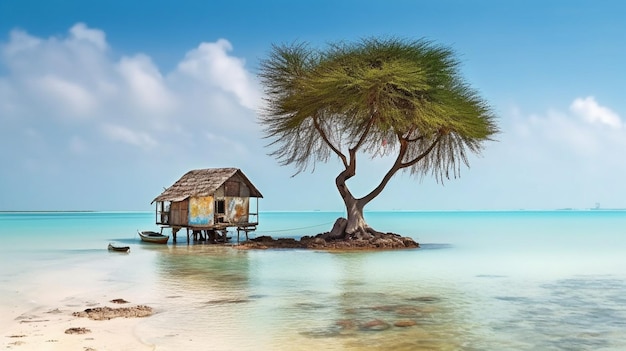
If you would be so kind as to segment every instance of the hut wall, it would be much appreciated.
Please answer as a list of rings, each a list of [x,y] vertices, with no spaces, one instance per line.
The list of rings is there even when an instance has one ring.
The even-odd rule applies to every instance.
[[[185,198],[185,200],[177,202],[172,202],[170,208],[169,225],[179,225],[183,226],[188,224],[188,208],[189,200]]]
[[[250,197],[250,191],[243,178],[236,174],[229,179],[223,184],[224,190],[224,196],[235,197]]]
[[[223,199],[224,197],[224,186],[222,185],[215,191],[214,195],[216,198]]]
[[[189,216],[188,221],[190,225],[195,226],[209,226],[214,224],[214,196],[206,196],[204,197],[193,197],[189,199]]]
[[[225,197],[226,207],[226,221],[230,223],[248,223],[249,207],[249,198],[235,197]]]

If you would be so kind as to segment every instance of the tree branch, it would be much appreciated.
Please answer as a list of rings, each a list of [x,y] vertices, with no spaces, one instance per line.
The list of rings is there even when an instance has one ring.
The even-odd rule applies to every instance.
[[[402,161],[408,149],[409,141],[400,134],[397,134],[400,144],[400,149],[397,157],[394,163],[390,169],[385,175],[377,187],[370,192],[370,193],[358,200],[364,206],[381,193],[388,183],[398,170],[411,166],[418,162],[428,155],[440,141],[443,135],[440,133],[430,146],[425,151],[409,162],[403,163]],[[419,139],[423,138],[422,135]]]
[[[421,160],[430,153],[439,142],[443,136],[444,135],[440,133],[439,132],[437,137],[429,147],[422,153],[409,162],[402,163],[400,164],[400,168],[404,168],[412,166]]]
[[[317,116],[316,114],[313,118],[314,125],[316,129],[320,134],[325,143],[329,146],[334,153],[339,157],[344,165],[344,166],[347,170],[349,166],[345,155],[332,143],[330,141],[323,129],[321,127],[318,120]]]
[[[358,141],[356,145],[352,148],[350,148],[350,153],[352,153],[354,149],[355,153],[361,145],[362,145],[370,131],[376,117],[372,116],[369,120],[367,125],[364,131]]]
[[[413,138],[410,138],[411,135],[416,131],[416,127],[414,125],[408,132],[404,134],[402,138],[408,142],[415,142],[424,139],[425,136],[423,134]]]
[[[420,140],[424,139],[425,136],[423,135],[422,135],[418,136],[419,137],[409,139],[408,136],[405,140],[408,142],[416,142]]]
[[[365,196],[358,200],[363,207],[381,193],[388,183],[398,170],[403,168],[402,165],[402,160],[406,153],[408,149],[408,142],[403,137],[400,133],[396,133],[397,136],[400,143],[400,149],[394,163],[390,169],[385,175],[381,181],[378,186]]]

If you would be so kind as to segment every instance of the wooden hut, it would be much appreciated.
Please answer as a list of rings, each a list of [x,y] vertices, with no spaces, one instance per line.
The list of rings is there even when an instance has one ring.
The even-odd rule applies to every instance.
[[[171,228],[175,242],[177,233],[182,227],[187,229],[187,241],[191,230],[195,238],[215,240],[220,238],[220,233],[225,233],[229,227],[237,229],[238,237],[240,232],[244,231],[247,239],[248,232],[256,230],[258,223],[258,199],[263,196],[239,168],[213,168],[193,170],[188,172],[151,202],[156,204],[156,224],[164,228]],[[256,206],[251,205],[251,198],[256,199]]]

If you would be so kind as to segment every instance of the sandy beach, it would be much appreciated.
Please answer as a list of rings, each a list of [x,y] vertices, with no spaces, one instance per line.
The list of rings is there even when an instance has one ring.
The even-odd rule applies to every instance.
[[[154,346],[143,343],[135,334],[136,326],[141,322],[142,318],[127,318],[123,317],[100,320],[94,320],[87,317],[74,316],[75,313],[99,307],[119,308],[119,305],[108,301],[97,303],[90,301],[79,303],[75,301],[62,301],[53,306],[40,306],[28,310],[20,309],[28,306],[16,306],[1,312],[4,316],[0,325],[2,336],[2,349],[26,351],[33,350],[87,350],[91,351],[114,350],[153,350]]]

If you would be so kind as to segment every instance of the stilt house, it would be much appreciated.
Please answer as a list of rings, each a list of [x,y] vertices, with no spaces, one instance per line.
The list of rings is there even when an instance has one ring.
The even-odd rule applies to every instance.
[[[239,168],[212,168],[193,170],[188,172],[151,202],[156,204],[156,224],[162,227],[171,227],[175,238],[177,230],[186,227],[188,239],[190,229],[194,232],[225,230],[230,227],[234,227],[239,231],[249,232],[255,230],[258,223],[258,199],[263,196]],[[256,204],[251,204],[251,198],[255,199]]]

